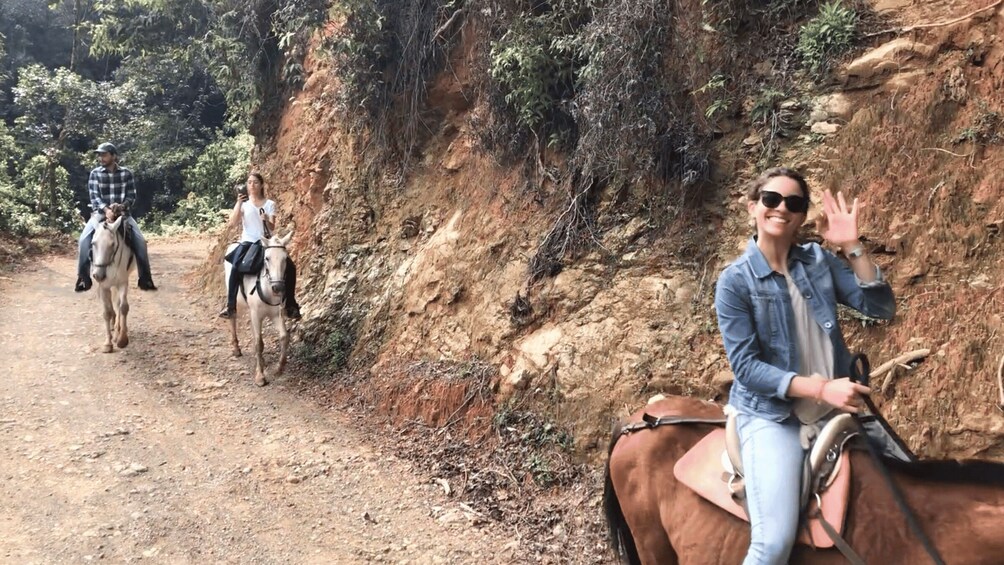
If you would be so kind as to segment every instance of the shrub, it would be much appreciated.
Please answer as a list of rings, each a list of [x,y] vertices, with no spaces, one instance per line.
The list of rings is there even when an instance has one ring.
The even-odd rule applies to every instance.
[[[571,433],[557,425],[553,420],[539,413],[541,407],[528,404],[528,397],[518,398],[514,397],[498,407],[493,419],[493,426],[504,450],[509,452],[516,460],[520,471],[531,478],[540,486],[546,488],[559,484],[566,484],[575,477],[576,470],[570,465],[567,456],[574,450],[574,439]]]
[[[970,125],[963,129],[955,138],[955,143],[969,142],[980,145],[1000,144],[1004,139],[1000,131],[1004,122],[1004,118],[999,111],[991,109],[985,100],[979,100],[977,111]]]
[[[20,173],[18,181],[9,186],[9,201],[13,202],[11,220],[13,229],[22,233],[34,233],[40,229],[49,228],[65,233],[69,233],[80,227],[79,214],[75,206],[75,199],[69,184],[69,174],[64,167],[50,161],[46,155],[36,155],[27,161]]]
[[[243,181],[246,176],[250,161],[250,153],[253,146],[253,137],[245,132],[232,137],[221,137],[209,144],[198,156],[195,163],[182,172],[185,187],[192,193],[206,200],[207,204],[218,209],[232,206],[234,199],[234,185]],[[189,200],[193,199],[190,193]]]
[[[447,53],[459,36],[458,25],[467,9],[466,4],[457,0],[342,0],[333,7],[333,18],[340,21],[326,37],[322,47],[334,61],[342,85],[334,99],[345,123],[352,129],[370,128],[379,149],[397,148],[396,154],[407,159],[415,155],[416,148],[431,129],[422,113],[428,83],[444,66]]]
[[[489,72],[504,94],[504,100],[514,111],[519,124],[539,133],[544,124],[552,120],[554,114],[561,111],[560,104],[571,96],[577,72],[577,50],[573,36],[563,34],[562,19],[551,12],[541,16],[521,15],[510,29],[497,41],[491,45]]]
[[[149,214],[144,218],[144,226],[148,226],[153,233],[173,233],[178,231],[204,230],[221,224],[226,218],[227,211],[214,205],[209,197],[189,193],[187,197],[179,201],[175,209],[167,215]]]
[[[326,333],[316,333],[312,336],[304,335],[304,340],[294,347],[292,354],[293,360],[302,365],[310,372],[316,375],[329,375],[337,372],[346,367],[355,344],[355,337],[349,329],[341,328],[336,328]]]
[[[849,49],[855,37],[857,21],[857,13],[852,9],[841,4],[840,0],[836,0],[822,6],[818,15],[807,23],[800,31],[797,50],[805,67],[815,76],[821,76],[828,71],[832,58],[840,55]]]
[[[781,108],[781,104],[788,96],[787,92],[769,86],[762,89],[754,96],[752,106],[750,110],[750,121],[757,129],[761,139],[762,149],[757,163],[762,167],[773,161],[780,147],[780,138],[787,136],[793,120],[793,110]]]

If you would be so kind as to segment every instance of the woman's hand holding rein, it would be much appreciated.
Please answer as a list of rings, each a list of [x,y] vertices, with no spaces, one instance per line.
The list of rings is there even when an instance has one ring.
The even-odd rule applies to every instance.
[[[813,400],[820,404],[826,404],[841,411],[851,413],[859,413],[863,405],[862,396],[870,394],[871,390],[865,386],[851,381],[846,377],[832,380],[828,380],[820,375],[815,374],[810,376],[796,376],[792,380],[787,393],[788,398],[805,398]]]
[[[822,401],[839,410],[850,413],[860,413],[863,404],[862,396],[870,394],[871,390],[866,386],[853,382],[848,377],[823,382],[820,389],[819,397]]]

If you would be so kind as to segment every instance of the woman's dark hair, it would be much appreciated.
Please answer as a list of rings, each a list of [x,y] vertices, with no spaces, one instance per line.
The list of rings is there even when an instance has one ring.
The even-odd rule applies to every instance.
[[[754,180],[749,183],[747,191],[747,197],[749,201],[755,201],[759,199],[762,188],[772,179],[778,177],[786,177],[795,181],[799,186],[803,196],[808,199],[810,195],[809,187],[804,177],[796,170],[785,167],[776,167],[767,170]]]
[[[267,198],[265,190],[266,185],[263,177],[260,173],[256,172],[251,172],[248,176],[254,177],[260,182],[261,186],[262,194],[262,198]]]

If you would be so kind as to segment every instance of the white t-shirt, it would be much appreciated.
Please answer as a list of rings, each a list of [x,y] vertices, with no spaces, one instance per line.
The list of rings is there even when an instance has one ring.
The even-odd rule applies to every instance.
[[[264,225],[260,215],[260,210],[263,210],[269,221],[274,222],[275,210],[275,205],[274,201],[267,199],[261,208],[257,207],[249,199],[241,204],[242,223],[243,229],[241,237],[241,241],[246,242],[254,242],[264,237]]]
[[[834,355],[832,343],[823,329],[810,314],[809,307],[792,278],[786,277],[794,318],[796,333],[796,343],[800,357],[800,375],[806,376],[818,374],[828,379],[833,379]],[[794,413],[804,425],[814,423],[829,413],[833,408],[825,403],[817,404],[813,399],[799,398],[794,400]]]

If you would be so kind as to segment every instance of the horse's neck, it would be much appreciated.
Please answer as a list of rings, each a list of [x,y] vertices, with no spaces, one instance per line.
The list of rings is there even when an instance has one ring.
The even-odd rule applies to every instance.
[[[273,305],[282,298],[273,292],[263,269],[256,273],[244,275],[244,284],[246,292],[250,294],[252,290],[259,295],[259,299],[268,304]]]
[[[116,236],[119,249],[119,255],[113,263],[112,266],[122,277],[128,278],[131,263],[133,255],[133,251],[127,243],[123,234],[117,232]]]
[[[1004,487],[997,484],[957,483],[924,479],[894,473],[894,478],[923,530],[939,550],[943,558],[956,558],[951,562],[966,563],[984,563],[983,557],[1004,555],[1004,538],[999,531],[1004,519]],[[917,553],[916,558],[924,561],[928,559],[919,541],[907,527],[903,514],[893,500],[886,483],[864,453],[860,458],[855,458],[855,480],[859,482],[855,490],[860,493],[856,506],[864,524],[873,524],[872,528],[890,528],[910,541],[904,546]],[[886,545],[905,547],[897,542]]]
[[[1004,522],[1004,488],[996,488],[980,486],[974,487],[963,497],[957,513],[952,519],[959,525],[959,535],[970,540],[972,544],[977,544],[986,547],[985,554],[989,555],[1004,556],[1004,538],[1001,534],[1001,526]]]

